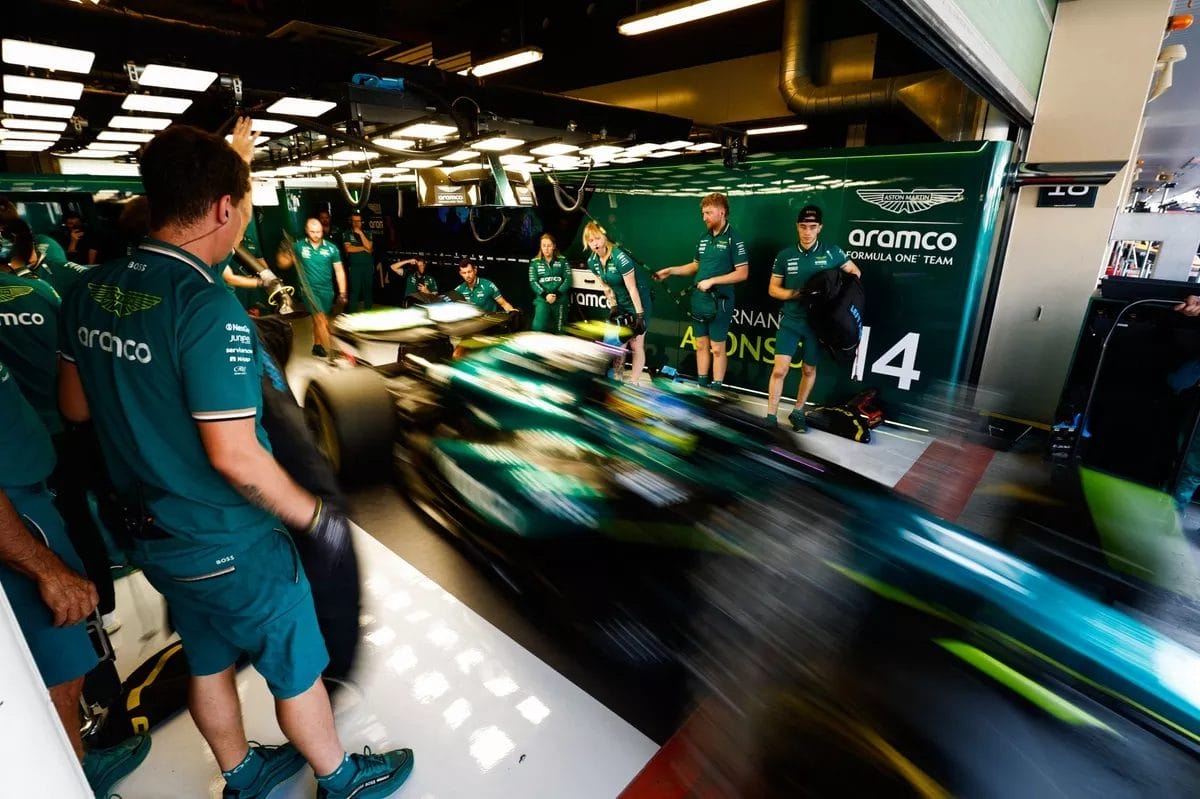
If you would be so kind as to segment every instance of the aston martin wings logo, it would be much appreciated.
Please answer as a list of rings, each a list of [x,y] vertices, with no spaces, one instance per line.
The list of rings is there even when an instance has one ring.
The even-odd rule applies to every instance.
[[[910,191],[891,189],[861,189],[856,192],[861,199],[893,214],[917,214],[943,204],[959,202],[963,200],[965,189],[917,189]]]
[[[0,286],[0,303],[6,303],[14,300],[31,293],[35,290],[29,286]]]
[[[89,292],[94,301],[105,310],[121,318],[129,316],[137,312],[147,310],[156,306],[161,302],[162,298],[154,295],[104,284],[89,284]]]

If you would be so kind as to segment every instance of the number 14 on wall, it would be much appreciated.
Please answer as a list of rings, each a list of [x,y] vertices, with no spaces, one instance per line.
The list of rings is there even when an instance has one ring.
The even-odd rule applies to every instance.
[[[921,334],[914,332],[909,332],[873,362],[870,368],[871,373],[897,378],[899,390],[910,390],[913,384],[920,379],[920,372],[914,368]],[[851,374],[853,380],[862,381],[869,348],[871,327],[864,326]],[[898,366],[894,363],[897,359],[901,360]]]

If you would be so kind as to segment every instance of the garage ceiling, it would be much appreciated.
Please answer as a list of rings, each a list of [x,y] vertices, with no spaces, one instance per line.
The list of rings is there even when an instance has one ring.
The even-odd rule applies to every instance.
[[[1200,189],[1200,118],[1197,111],[1200,106],[1200,21],[1188,30],[1174,33],[1164,40],[1164,44],[1180,44],[1188,48],[1189,58],[1174,66],[1173,85],[1165,94],[1147,105],[1146,124],[1139,157],[1144,163],[1133,184],[1138,187],[1157,187],[1163,183],[1156,178],[1161,173],[1169,174],[1178,186],[1170,192],[1173,196]],[[1200,13],[1200,3],[1195,0],[1174,0],[1172,14]]]

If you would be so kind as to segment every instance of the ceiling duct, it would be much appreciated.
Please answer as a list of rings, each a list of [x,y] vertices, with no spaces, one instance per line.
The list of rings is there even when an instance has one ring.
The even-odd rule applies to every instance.
[[[803,118],[829,115],[877,112],[903,107],[908,109],[945,140],[962,139],[971,101],[965,86],[946,70],[936,70],[900,76],[817,86],[810,71],[813,49],[812,0],[784,0],[784,10],[779,89],[788,108]]]

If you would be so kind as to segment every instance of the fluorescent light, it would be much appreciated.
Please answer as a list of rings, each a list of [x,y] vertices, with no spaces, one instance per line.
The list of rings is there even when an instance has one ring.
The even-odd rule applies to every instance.
[[[680,154],[676,151],[666,150],[662,150],[658,151],[652,152],[646,154],[646,157],[655,158],[663,158],[676,156]]]
[[[629,36],[638,35],[690,22],[765,2],[767,0],[691,0],[622,19],[618,25],[618,33]]]
[[[344,162],[335,161],[330,159],[311,159],[302,163],[301,166],[317,169],[331,168],[342,165]]]
[[[162,130],[169,126],[173,120],[167,118],[149,117],[115,116],[110,119],[108,127],[138,130]]]
[[[88,145],[86,149],[97,151],[124,152],[126,153],[135,152],[140,149],[143,145],[134,143],[127,143],[103,141],[95,141]]]
[[[514,154],[506,154],[500,156],[499,159],[500,163],[507,165],[522,164],[534,161],[534,157],[530,155]]]
[[[540,48],[530,47],[487,60],[470,68],[469,73],[481,77],[525,66],[542,60],[544,54]]]
[[[720,148],[722,145],[716,142],[702,142],[691,146],[688,148],[688,152],[702,152]]]
[[[579,151],[581,155],[586,155],[591,156],[595,159],[602,159],[607,160],[624,152],[623,148],[610,145],[596,145]]]
[[[399,167],[413,169],[429,168],[441,166],[442,161],[434,159],[412,159],[398,163]]]
[[[580,149],[578,146],[564,143],[550,143],[529,149],[529,152],[534,155],[541,156],[559,156],[578,151]]]
[[[626,164],[635,163],[645,160],[641,157],[634,157],[626,156],[612,159],[612,163],[617,164]]]
[[[687,140],[676,140],[674,141],[668,142],[661,145],[661,149],[672,150],[679,150],[690,146],[691,142]]]
[[[153,138],[153,134],[137,132],[113,131],[106,130],[100,132],[97,136],[97,141],[125,142],[144,143],[148,142]]]
[[[94,52],[9,39],[4,39],[0,44],[0,58],[6,63],[52,70],[82,73],[88,73],[91,69],[95,56]]]
[[[85,148],[68,154],[66,154],[73,158],[104,159],[111,159],[124,156],[125,153],[116,151],[106,150],[93,150]]]
[[[280,175],[291,175],[298,174],[311,170],[305,166],[293,165],[281,167],[275,171]]]
[[[373,157],[373,155],[364,150],[352,148],[344,148],[328,154],[329,159],[340,162],[360,162]]]
[[[5,139],[0,142],[0,151],[40,152],[46,150],[51,146],[51,142],[24,140],[17,140]]]
[[[3,118],[0,123],[3,127],[13,129],[65,132],[67,124],[65,121],[33,119],[9,118]]]
[[[580,164],[580,159],[568,156],[559,156],[541,159],[541,163],[545,164],[554,169],[565,170],[569,170],[577,168]]]
[[[10,100],[6,99],[3,103],[3,109],[5,113],[13,115],[26,115],[30,116],[69,119],[74,115],[74,107],[68,105]]]
[[[77,101],[81,97],[84,87],[82,82],[45,79],[5,74],[3,78],[3,90],[8,93]]]
[[[746,131],[747,135],[759,135],[802,131],[808,128],[807,124],[798,123],[796,124],[789,124],[769,127],[750,129]]]
[[[394,139],[383,137],[378,137],[371,140],[371,142],[384,149],[399,151],[410,150],[416,146],[416,142],[412,140],[398,139]]]
[[[467,161],[478,157],[479,153],[470,149],[462,149],[450,154],[441,156],[441,159],[445,161],[458,162]]]
[[[288,116],[317,117],[322,115],[335,107],[336,103],[327,101],[290,97],[284,97],[268,107],[266,112]]]
[[[263,136],[258,136],[254,142],[254,146],[258,146],[264,144],[269,141],[269,137]],[[224,138],[228,143],[232,144],[233,139],[232,134],[227,134]]]
[[[64,174],[85,174],[134,177],[139,176],[138,164],[131,163],[87,160],[61,156],[58,160],[60,172]]]
[[[142,71],[138,79],[139,86],[156,87],[187,91],[196,91],[201,92],[207,90],[218,76],[216,72],[175,67],[156,64],[148,64]]]
[[[497,136],[470,143],[470,147],[475,150],[493,151],[497,152],[512,149],[525,143],[525,139]]]
[[[395,131],[395,135],[420,139],[441,139],[458,132],[458,128],[454,126],[431,123],[417,123]]]
[[[60,140],[61,134],[54,132],[11,130],[4,129],[0,131],[0,139],[8,139],[48,141],[52,142]]]
[[[252,130],[262,133],[286,133],[296,128],[295,124],[279,120],[253,118],[251,121]]]
[[[144,95],[128,95],[121,106],[124,110],[169,114],[181,114],[194,102],[190,99]]]

